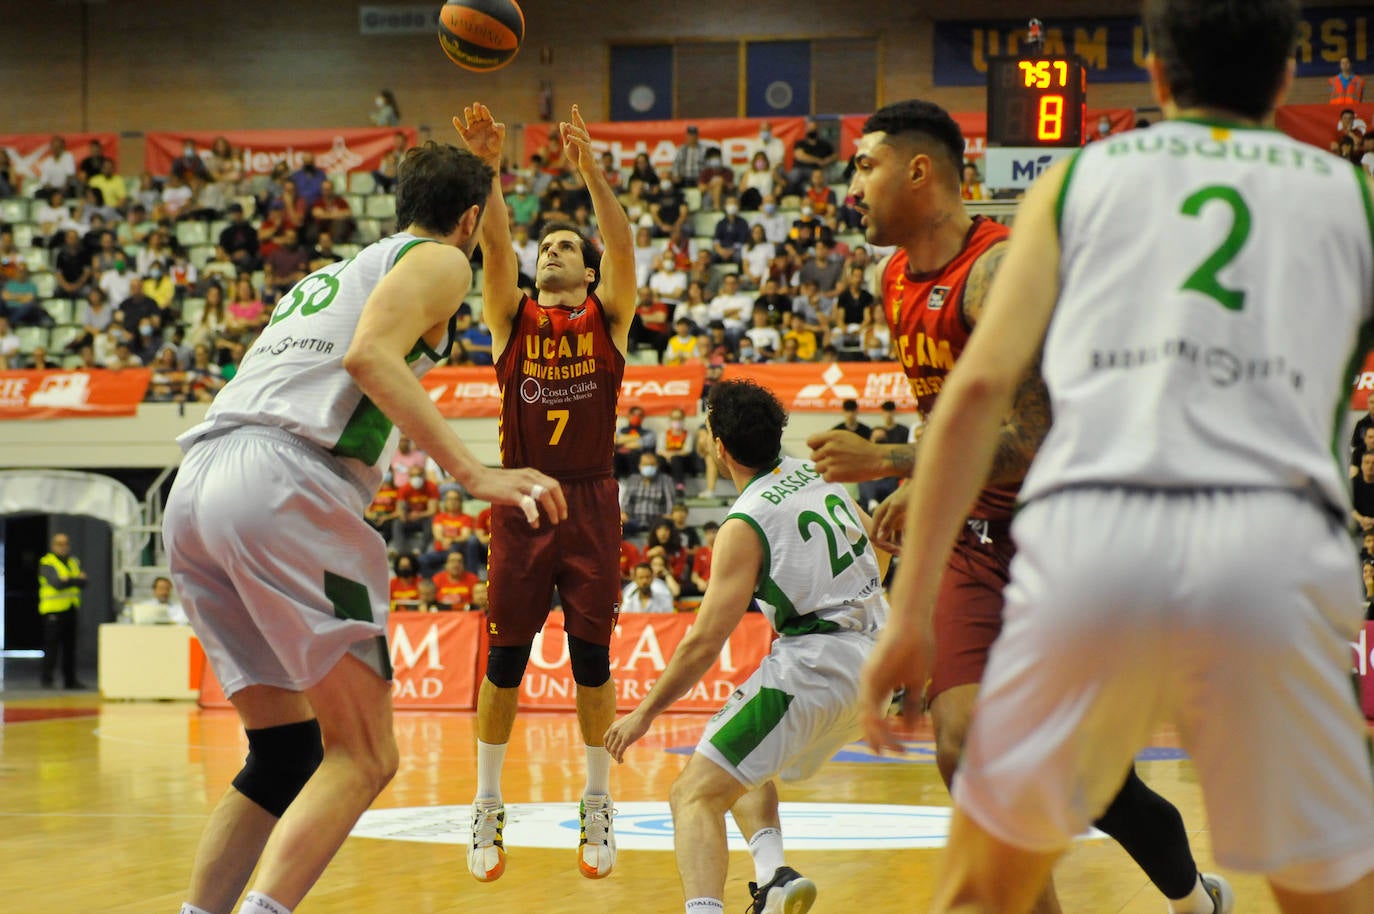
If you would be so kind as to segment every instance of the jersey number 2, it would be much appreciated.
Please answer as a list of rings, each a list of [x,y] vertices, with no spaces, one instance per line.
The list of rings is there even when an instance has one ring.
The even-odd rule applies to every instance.
[[[1180,288],[1194,291],[1211,298],[1228,310],[1242,311],[1246,295],[1244,291],[1223,286],[1216,275],[1234,260],[1248,239],[1252,225],[1251,212],[1243,197],[1234,187],[1223,185],[1211,185],[1200,189],[1185,199],[1181,211],[1185,216],[1198,217],[1205,206],[1213,201],[1219,201],[1232,209],[1232,227],[1223,242],[1196,269]]]

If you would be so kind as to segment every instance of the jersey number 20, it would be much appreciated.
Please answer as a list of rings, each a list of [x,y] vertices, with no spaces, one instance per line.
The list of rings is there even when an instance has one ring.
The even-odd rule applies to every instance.
[[[862,556],[868,543],[861,526],[850,510],[844,499],[836,494],[829,494],[824,501],[830,519],[816,512],[803,510],[798,516],[798,529],[804,543],[812,540],[812,527],[819,527],[826,539],[832,576],[837,577],[853,563],[856,557]],[[851,544],[849,538],[852,531],[857,532],[859,538]],[[849,548],[847,552],[841,548],[841,543]]]

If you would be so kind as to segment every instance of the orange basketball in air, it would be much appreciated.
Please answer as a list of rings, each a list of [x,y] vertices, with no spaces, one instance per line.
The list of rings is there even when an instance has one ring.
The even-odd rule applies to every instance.
[[[445,54],[457,65],[471,71],[484,72],[498,69],[509,63],[516,55],[523,40],[525,27],[523,12],[515,0],[450,0],[440,9],[438,35]]]

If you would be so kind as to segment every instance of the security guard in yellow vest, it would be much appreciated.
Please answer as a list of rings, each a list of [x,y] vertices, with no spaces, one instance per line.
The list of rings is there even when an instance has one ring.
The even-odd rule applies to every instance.
[[[85,688],[76,678],[77,611],[81,603],[81,592],[88,582],[77,558],[70,555],[70,544],[67,534],[58,533],[52,538],[51,551],[39,561],[39,607],[44,629],[44,656],[41,671],[41,680],[44,687],[53,687],[58,653],[61,652],[64,684],[69,689]]]

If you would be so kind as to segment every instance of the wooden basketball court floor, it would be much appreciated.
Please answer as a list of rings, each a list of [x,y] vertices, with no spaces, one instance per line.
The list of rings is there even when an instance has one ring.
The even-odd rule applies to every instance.
[[[246,746],[232,711],[202,711],[192,703],[104,702],[94,693],[10,692],[0,693],[0,868],[5,910],[98,911],[108,914],[175,914],[183,898],[191,858],[205,818],[241,765]],[[507,804],[550,804],[571,826],[565,848],[520,847],[507,828],[508,872],[496,883],[480,885],[467,874],[462,844],[350,837],[299,912],[303,914],[441,914],[486,910],[527,913],[681,912],[681,893],[671,851],[627,849],[623,831],[617,870],[606,880],[588,881],[575,871],[576,803],[582,785],[582,749],[572,713],[529,713],[519,718],[506,761],[503,788]],[[474,786],[475,739],[472,713],[400,712],[396,720],[402,768],[373,809],[408,809],[391,815],[426,827],[426,810],[449,805],[452,831],[462,832]],[[844,820],[853,803],[948,807],[948,799],[928,753],[930,733],[924,722],[910,732],[914,760],[878,761],[856,744],[808,782],[782,786],[786,842],[789,803],[829,803],[835,827],[861,846],[884,829]],[[929,900],[939,849],[789,850],[787,861],[819,884],[816,912],[921,912]],[[1055,873],[1067,914],[1161,914],[1166,903],[1119,847],[1107,839],[1079,841]],[[612,774],[616,802],[663,801],[707,717],[666,715]],[[1142,778],[1180,807],[1202,869],[1212,868],[1209,835],[1192,763],[1178,758],[1140,762]],[[746,850],[731,853],[726,911],[744,912],[752,869]],[[1238,912],[1261,914],[1278,910],[1260,879],[1228,873],[1239,895]],[[1166,756],[1171,734],[1161,731],[1156,742]]]

